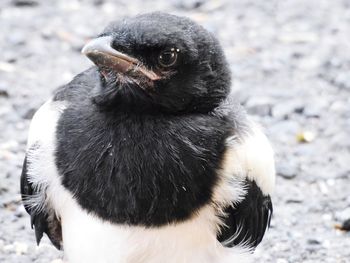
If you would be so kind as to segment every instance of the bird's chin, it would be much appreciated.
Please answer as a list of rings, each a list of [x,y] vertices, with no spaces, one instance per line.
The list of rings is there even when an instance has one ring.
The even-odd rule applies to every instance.
[[[109,85],[113,85],[116,89],[124,88],[133,89],[141,89],[144,91],[151,92],[154,88],[154,81],[153,81],[141,74],[136,73],[138,72],[133,72],[123,73],[116,71],[108,69],[100,69],[101,76],[103,79],[103,81]]]
[[[141,83],[140,79],[134,78],[126,74],[118,73],[116,73],[116,79],[117,83],[121,86],[126,86],[128,85],[137,84],[138,87],[142,87],[143,88],[141,89],[146,89],[140,85]]]

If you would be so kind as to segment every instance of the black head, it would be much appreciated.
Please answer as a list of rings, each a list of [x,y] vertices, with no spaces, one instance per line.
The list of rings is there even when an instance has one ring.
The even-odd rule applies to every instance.
[[[113,106],[121,105],[141,109],[150,108],[168,112],[208,112],[217,106],[228,95],[230,88],[230,72],[223,51],[215,37],[201,26],[187,18],[157,12],[137,16],[109,25],[101,35],[87,44],[82,50],[97,66],[101,74],[102,86],[96,99],[99,104]]]

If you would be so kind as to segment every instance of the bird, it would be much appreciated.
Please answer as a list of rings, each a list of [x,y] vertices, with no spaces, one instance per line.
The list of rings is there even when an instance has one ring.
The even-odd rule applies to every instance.
[[[56,89],[51,97],[38,110],[31,121],[26,152],[21,177],[21,193],[24,206],[29,215],[38,246],[45,233],[57,249],[63,250],[64,258],[70,263],[164,263],[215,263],[250,262],[255,249],[262,240],[270,224],[273,210],[271,198],[275,185],[275,165],[273,149],[262,129],[246,112],[231,93],[232,80],[230,66],[218,39],[209,31],[189,18],[161,12],[152,12],[124,18],[108,25],[102,33],[87,42],[81,51],[94,65],[73,78],[71,82]]]

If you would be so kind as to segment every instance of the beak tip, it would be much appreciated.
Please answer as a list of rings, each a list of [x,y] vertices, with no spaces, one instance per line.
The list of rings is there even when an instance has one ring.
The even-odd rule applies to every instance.
[[[111,41],[111,37],[109,36],[105,36],[107,37],[99,37],[91,40],[84,45],[81,51],[82,54],[87,55],[94,52],[99,51],[108,51],[111,49],[110,45]]]
[[[87,43],[86,46],[85,44],[81,50],[81,54],[86,55],[89,53],[87,46]]]

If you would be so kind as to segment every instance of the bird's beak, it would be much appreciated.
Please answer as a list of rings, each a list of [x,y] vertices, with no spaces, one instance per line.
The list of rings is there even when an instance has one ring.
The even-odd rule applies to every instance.
[[[136,59],[118,51],[111,47],[112,37],[108,36],[104,36],[92,40],[86,44],[83,48],[81,52],[85,55],[95,64],[102,69],[113,70],[119,73],[126,74],[134,75],[139,73],[145,76],[149,79],[153,81],[160,79],[160,78],[155,72],[151,70],[146,68],[140,61]]]

